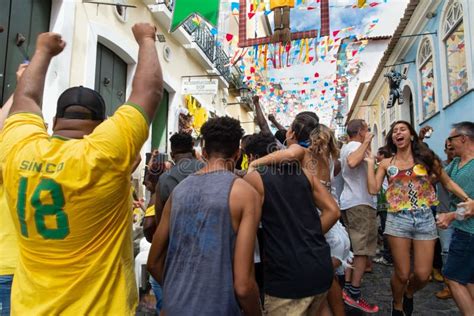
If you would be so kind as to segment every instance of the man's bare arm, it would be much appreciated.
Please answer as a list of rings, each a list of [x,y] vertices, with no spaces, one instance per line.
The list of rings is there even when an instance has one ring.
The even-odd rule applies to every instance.
[[[164,267],[169,241],[169,235],[170,215],[172,203],[171,202],[171,195],[170,197],[165,205],[163,212],[163,215],[156,231],[153,237],[153,241],[151,246],[147,263],[147,269],[154,279],[161,285],[163,285],[163,279]]]
[[[271,135],[272,134],[264,115],[259,103],[259,98],[258,96],[254,96],[252,100],[255,106],[256,117],[257,123],[262,133],[270,134]]]
[[[158,225],[155,219],[155,215],[151,216],[147,216],[146,213],[143,222],[143,232],[145,237],[147,241],[151,243],[153,239],[153,236],[156,230]],[[156,194],[154,193],[151,198],[148,206],[147,208],[147,212],[152,205],[155,206],[155,204]],[[155,209],[155,213],[156,215],[156,211]]]
[[[257,231],[261,209],[261,200],[258,193],[251,185],[240,179],[236,179],[231,192],[230,199],[232,222],[238,224],[236,231],[237,235],[235,244],[234,255],[233,273],[234,277],[234,287],[236,295],[243,310],[245,315],[261,315],[258,286],[257,286],[254,275],[254,266],[253,257]]]
[[[286,131],[286,129],[283,125],[278,122],[273,114],[270,114],[268,117],[269,121],[279,130]]]
[[[347,162],[350,168],[355,168],[361,164],[364,160],[366,158],[366,154],[369,149],[370,151],[370,146],[372,139],[374,136],[373,134],[368,132],[365,137],[365,138],[363,142],[359,147],[359,148],[352,152],[347,158]]]
[[[138,23],[133,26],[132,30],[139,47],[137,68],[132,85],[132,91],[128,101],[142,107],[150,120],[153,120],[155,114],[163,95],[163,83],[162,72],[155,45],[155,27],[150,24],[144,23]]]
[[[29,112],[41,115],[42,113],[42,101],[46,74],[52,58],[62,52],[66,44],[59,34],[49,32],[40,34],[37,39],[36,49],[29,65],[20,79],[15,90],[13,104],[10,111],[10,114],[18,112]]]
[[[155,189],[155,220],[158,226],[160,223],[163,211],[164,206],[162,200],[160,193],[160,182],[158,181],[156,186]]]

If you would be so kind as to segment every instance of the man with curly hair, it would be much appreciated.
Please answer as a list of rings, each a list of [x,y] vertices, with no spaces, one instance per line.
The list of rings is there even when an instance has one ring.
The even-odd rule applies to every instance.
[[[243,131],[238,121],[228,117],[212,118],[202,126],[201,131],[204,140],[203,155],[207,161],[207,165],[196,173],[190,175],[175,187],[165,205],[159,226],[154,236],[147,265],[151,274],[163,287],[163,312],[170,315],[188,315],[198,313],[204,315],[241,315],[241,309],[245,314],[260,315],[259,294],[253,272],[253,255],[261,203],[257,192],[245,181],[235,176],[233,172],[236,161],[240,155],[239,146]]]

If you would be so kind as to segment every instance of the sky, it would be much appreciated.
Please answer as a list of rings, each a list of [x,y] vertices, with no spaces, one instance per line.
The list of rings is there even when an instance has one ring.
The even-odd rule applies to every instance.
[[[355,27],[351,34],[358,35],[365,34],[364,30],[373,21],[378,19],[378,23],[370,34],[371,37],[375,36],[392,35],[399,23],[400,19],[403,15],[409,0],[367,0],[367,4],[378,2],[377,6],[358,9],[359,8],[346,7],[355,4],[356,0],[330,0],[330,25],[331,33],[336,30],[352,27]],[[319,29],[320,22],[319,15],[319,4],[314,0],[306,0],[301,4],[297,5],[291,12],[291,26],[292,32]],[[296,65],[286,68],[269,71],[268,75],[278,80],[279,78],[298,77],[308,77],[312,78],[316,70],[323,77],[329,76],[336,72],[336,64],[325,61],[319,61],[313,65],[304,64]],[[296,100],[294,104],[319,104],[316,108],[324,124],[329,124],[333,114],[333,109],[330,104],[321,105],[321,100],[319,98],[313,99]],[[275,113],[280,119],[288,122],[293,119],[285,113]],[[272,112],[276,111],[274,99],[269,102],[269,110]],[[284,83],[283,90],[290,90],[296,87]],[[273,23],[273,17],[269,16],[271,25]],[[308,11],[307,6],[316,8]]]
[[[344,8],[355,4],[356,0],[330,0],[330,16],[331,30],[334,30],[354,26],[359,29],[366,25],[376,18],[380,19],[378,26],[371,35],[373,36],[384,35],[391,35],[398,24],[408,3],[408,0],[367,0],[367,3],[377,2],[381,4],[374,7],[370,7],[361,9]],[[291,26],[294,31],[299,31],[315,29],[319,29],[319,18],[314,18],[315,14],[319,17],[319,4],[314,0],[306,0],[304,4],[299,5],[295,9],[291,11]],[[315,10],[301,10],[306,6],[318,8]]]

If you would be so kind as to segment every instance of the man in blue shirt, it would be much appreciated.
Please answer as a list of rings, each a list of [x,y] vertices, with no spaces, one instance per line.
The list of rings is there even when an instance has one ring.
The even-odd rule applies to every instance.
[[[446,228],[452,221],[452,226],[454,230],[449,250],[447,262],[443,270],[443,274],[448,281],[448,284],[455,301],[463,315],[474,315],[474,218],[471,213],[467,213],[463,219],[457,218],[455,212],[459,203],[468,201],[474,198],[474,182],[472,178],[474,175],[474,122],[465,122],[454,124],[448,140],[454,151],[456,158],[445,168],[448,174],[465,192],[468,195],[464,201],[450,193],[450,213],[440,214],[438,220],[438,225],[442,228]]]

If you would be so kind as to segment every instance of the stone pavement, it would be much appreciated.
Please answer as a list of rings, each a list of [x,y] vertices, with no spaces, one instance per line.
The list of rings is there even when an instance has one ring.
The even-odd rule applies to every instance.
[[[373,273],[365,274],[362,284],[362,293],[369,303],[375,303],[379,305],[380,311],[375,315],[379,315],[383,316],[390,315],[391,296],[390,279],[393,267],[389,267],[378,264],[373,264]],[[414,299],[414,311],[413,316],[455,316],[460,314],[453,300],[452,299],[444,300],[440,300],[435,297],[434,293],[443,288],[443,284],[436,282],[430,282],[424,289],[416,293]],[[347,316],[371,315],[353,309],[351,310],[347,309]]]
[[[369,303],[377,303],[381,309],[378,313],[372,315],[390,316],[391,293],[390,284],[390,279],[393,267],[389,267],[378,264],[373,264],[373,273],[369,273],[365,274],[362,286],[362,293]],[[415,303],[413,316],[456,316],[460,314],[453,300],[439,300],[433,294],[444,287],[442,283],[434,282],[430,282],[423,290],[415,294]],[[153,296],[149,294],[144,297],[140,303],[136,316],[155,316],[154,309],[155,300]],[[366,316],[370,315],[357,310],[347,308],[347,316]]]

